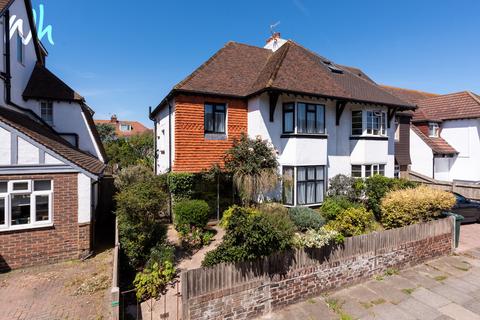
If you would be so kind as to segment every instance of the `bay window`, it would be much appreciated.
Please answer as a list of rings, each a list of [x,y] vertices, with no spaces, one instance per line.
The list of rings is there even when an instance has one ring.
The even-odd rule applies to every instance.
[[[325,105],[306,103],[291,103],[285,103],[283,106],[283,133],[318,134],[325,134]]]
[[[283,190],[282,194],[283,198],[283,203],[289,205],[293,205],[294,203],[294,167],[283,167],[283,175],[282,184]]]
[[[387,117],[386,112],[382,111],[374,111],[370,110],[366,111],[358,110],[354,110],[352,113],[352,128],[351,132],[353,136],[367,135],[380,136],[386,136],[387,121]]]
[[[357,178],[367,178],[374,175],[380,175],[385,176],[385,164],[367,164],[363,165],[352,165],[351,168],[351,176]]]
[[[21,180],[19,181],[0,181],[0,229],[12,230],[33,227],[49,225],[53,222],[52,215],[52,198],[53,188],[51,180]]]
[[[223,134],[227,132],[225,130],[226,126],[226,104],[219,104],[207,103],[204,107],[204,127],[205,133],[218,133]]]
[[[307,167],[297,167],[297,204],[300,205],[318,204],[323,202],[324,190],[324,166],[309,166]]]

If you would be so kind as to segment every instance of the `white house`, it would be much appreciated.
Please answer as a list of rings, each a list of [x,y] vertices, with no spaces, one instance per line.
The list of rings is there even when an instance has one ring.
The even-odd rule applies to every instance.
[[[0,50],[0,82],[0,175],[0,270],[14,268],[78,257],[91,251],[93,214],[97,201],[98,180],[103,176],[105,155],[93,122],[93,112],[82,97],[46,68],[47,54],[37,38],[30,0],[0,1],[0,25],[4,40]]]
[[[437,180],[450,181],[480,182],[480,97],[473,93],[465,91],[461,92],[437,96],[417,101],[419,108],[412,120],[410,140],[410,151],[412,163],[411,170]]]
[[[286,205],[317,205],[322,202],[329,178],[341,173],[358,177],[366,177],[375,173],[393,177],[395,164],[395,126],[394,115],[398,111],[415,109],[415,105],[404,101],[384,90],[358,69],[339,65],[289,40],[283,40],[277,34],[268,40],[265,48],[230,42],[190,75],[174,87],[150,115],[155,124],[157,156],[156,171],[198,172],[216,163],[222,164],[225,152],[242,133],[268,140],[275,147],[284,181],[290,180],[294,183],[284,183],[282,195]]]

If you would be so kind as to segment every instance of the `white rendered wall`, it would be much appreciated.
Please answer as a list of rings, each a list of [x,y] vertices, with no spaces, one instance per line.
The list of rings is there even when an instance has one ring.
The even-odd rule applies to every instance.
[[[441,137],[446,140],[449,144],[459,152],[458,156],[452,160],[449,176],[450,180],[480,181],[480,119],[467,119],[463,120],[459,120],[443,121],[441,128]]]
[[[11,163],[11,136],[10,132],[2,128],[0,128],[0,165],[10,165]]]
[[[23,139],[19,137],[18,140],[18,150],[17,155],[18,159],[17,163],[20,165],[33,164],[39,164],[39,149],[35,146],[31,144]]]
[[[156,116],[155,120],[156,132],[157,160],[157,173],[164,173],[169,170],[170,160],[170,153],[169,149],[170,147],[169,126],[171,122],[172,145],[171,156],[172,157],[171,162],[173,166],[174,152],[174,136],[175,120],[174,101],[171,101],[172,107],[171,119],[169,121],[169,110],[168,106],[163,107]]]
[[[87,176],[79,172],[78,177],[78,223],[85,223],[90,222],[91,218],[92,192],[91,187],[91,179]]]
[[[411,170],[413,171],[432,178],[433,168],[433,154],[431,149],[416,133],[416,132],[410,129],[410,154],[412,163],[411,166]]]

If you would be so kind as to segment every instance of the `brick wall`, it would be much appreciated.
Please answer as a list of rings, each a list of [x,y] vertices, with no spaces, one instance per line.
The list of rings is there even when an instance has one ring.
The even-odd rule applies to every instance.
[[[0,270],[5,270],[56,262],[69,259],[76,259],[90,249],[90,224],[78,225],[78,215],[77,174],[70,174],[33,175],[11,176],[1,176],[1,180],[36,179],[52,179],[54,187],[53,200],[53,226],[49,227],[14,231],[0,231]]]
[[[262,264],[268,268],[272,265],[280,265],[281,261],[267,259],[250,271],[246,265],[240,267],[241,271],[232,273],[232,266],[224,267],[227,272],[222,274],[221,269],[199,269],[188,271],[189,275],[182,274],[182,297],[188,297],[182,301],[184,319],[250,319],[272,311],[331,290],[355,284],[368,279],[375,275],[384,273],[387,268],[398,268],[415,265],[436,257],[449,254],[452,250],[453,233],[451,221],[444,221],[451,223],[443,225],[443,234],[429,236],[420,240],[407,242],[390,247],[380,245],[377,249],[369,240],[376,235],[361,236],[347,244],[337,252],[333,252],[326,254],[331,258],[321,259],[322,254],[313,254],[314,263],[307,263],[299,262],[299,267],[291,267],[284,273],[269,274],[268,272],[260,271]],[[216,278],[216,274],[220,274],[219,279],[230,279],[229,283],[235,283],[236,278],[252,279],[241,283],[230,285],[219,285],[216,290],[202,290],[208,286],[208,280]],[[437,226],[429,225],[420,225],[418,229],[423,228],[438,228],[442,221]],[[303,259],[296,255],[289,263]],[[405,233],[416,231],[415,227],[408,228]],[[206,293],[196,295],[194,291],[199,290]],[[352,246],[356,241],[359,246]],[[385,240],[389,241],[388,235]]]
[[[223,164],[224,153],[231,147],[234,139],[240,137],[241,133],[247,133],[247,102],[242,99],[212,98],[200,96],[180,95],[175,98],[175,156],[173,166],[173,171],[180,172],[199,172],[203,169],[208,169],[214,164]],[[209,140],[205,139],[204,130],[204,106],[205,102],[220,103],[227,103],[227,140]]]

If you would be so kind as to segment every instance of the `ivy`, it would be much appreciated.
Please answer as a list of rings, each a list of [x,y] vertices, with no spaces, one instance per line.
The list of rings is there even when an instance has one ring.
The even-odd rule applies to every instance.
[[[195,178],[194,174],[190,173],[170,173],[168,179],[169,188],[172,195],[177,199],[190,199],[194,192]]]

